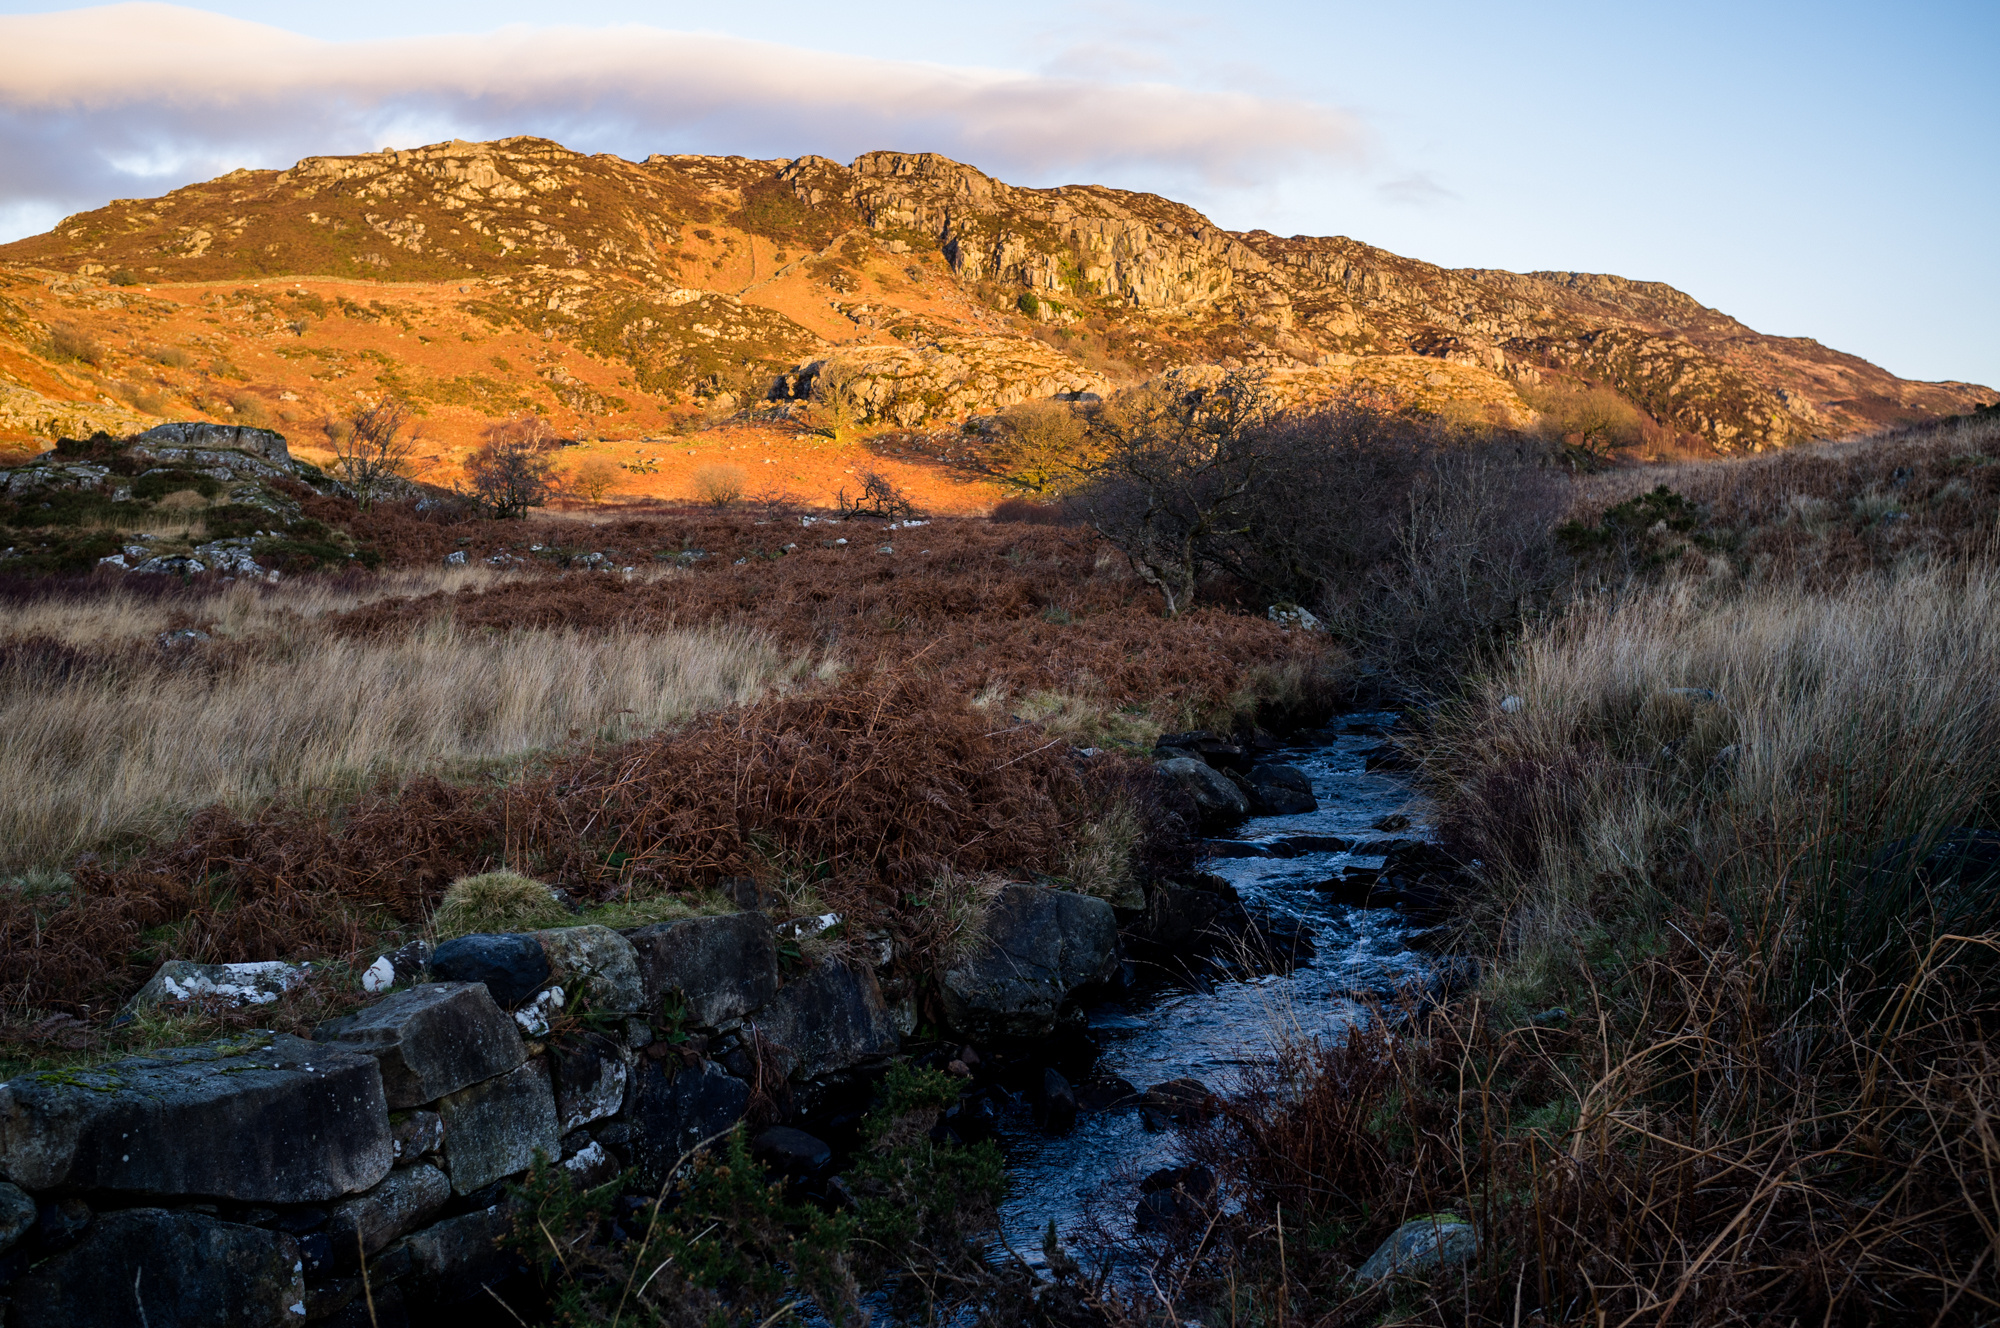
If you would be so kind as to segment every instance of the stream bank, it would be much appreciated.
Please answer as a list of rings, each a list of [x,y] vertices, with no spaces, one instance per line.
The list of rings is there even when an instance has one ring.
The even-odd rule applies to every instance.
[[[1436,978],[1438,959],[1416,947],[1423,920],[1406,908],[1366,906],[1371,884],[1393,854],[1421,855],[1427,842],[1427,810],[1404,776],[1383,763],[1384,739],[1397,717],[1387,712],[1345,715],[1265,756],[1307,775],[1317,810],[1250,818],[1211,844],[1204,870],[1221,879],[1272,935],[1305,937],[1287,971],[1245,972],[1244,956],[1223,951],[1188,963],[1130,969],[1123,993],[1086,1005],[1087,1037],[1059,1049],[1054,1068],[1075,1080],[1075,1124],[1052,1132],[1034,1082],[1017,1076],[997,1115],[1012,1188],[1001,1208],[997,1243],[1039,1266],[1043,1233],[1051,1220],[1065,1239],[1097,1222],[1114,1235],[1129,1235],[1143,1178],[1174,1163],[1174,1130],[1144,1100],[1144,1089],[1189,1079],[1216,1093],[1228,1093],[1246,1065],[1268,1060],[1279,1037],[1331,1037],[1365,1016],[1369,1005]]]

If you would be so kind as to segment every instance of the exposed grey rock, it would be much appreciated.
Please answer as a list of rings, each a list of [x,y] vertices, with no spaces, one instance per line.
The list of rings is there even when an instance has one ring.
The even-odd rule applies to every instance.
[[[444,1158],[454,1190],[462,1195],[528,1168],[538,1150],[552,1160],[558,1157],[561,1137],[547,1068],[539,1061],[531,1061],[514,1070],[444,1097],[438,1104],[445,1135]]]
[[[665,998],[676,995],[684,1004],[686,1022],[697,1028],[720,1028],[734,1023],[766,1005],[778,991],[777,955],[769,920],[760,913],[747,911],[716,917],[694,918],[650,925],[623,933],[635,949],[644,986],[644,1009],[657,1010]]]
[[[308,978],[311,965],[274,961],[221,964],[203,964],[182,960],[171,960],[163,963],[148,982],[127,1002],[127,1010],[138,1010],[165,1002],[201,997],[213,999],[232,1007],[269,1004]]]
[[[184,555],[163,555],[147,559],[132,569],[135,573],[188,576],[201,574],[207,570],[205,564],[194,558]]]
[[[748,1105],[749,1086],[710,1061],[695,1068],[667,1069],[668,1063],[649,1059],[640,1064],[626,1115],[633,1127],[627,1143],[631,1163],[638,1168],[641,1189],[656,1190],[675,1161],[700,1141],[723,1132],[742,1117]]]
[[[566,1002],[566,995],[562,986],[550,986],[537,993],[528,1001],[512,1013],[513,1020],[528,1037],[539,1038],[547,1035]]]
[[[464,566],[467,562],[467,553],[463,550],[456,550],[444,556],[445,564],[451,566]]]
[[[809,1178],[820,1176],[831,1164],[833,1156],[831,1148],[823,1141],[801,1130],[781,1126],[767,1129],[757,1134],[751,1141],[751,1152],[755,1157],[785,1175]]]
[[[547,1047],[560,1130],[566,1134],[583,1126],[617,1114],[624,1102],[628,1080],[628,1053],[610,1038],[587,1032],[566,1036],[550,1043]]]
[[[339,1268],[349,1267],[357,1255],[357,1235],[359,1249],[372,1256],[396,1239],[422,1225],[449,1201],[452,1191],[450,1180],[437,1167],[425,1163],[397,1169],[376,1188],[335,1205],[326,1226]]]
[[[395,1155],[395,1165],[399,1167],[411,1164],[442,1147],[443,1139],[442,1119],[435,1111],[412,1110],[393,1113],[391,1119],[391,1131]]]
[[[1242,820],[1250,811],[1249,799],[1227,776],[1202,761],[1192,757],[1180,756],[1158,762],[1157,769],[1172,785],[1186,794],[1194,804],[1203,825],[1208,828],[1220,828]]]
[[[389,1172],[394,1158],[380,1073],[374,1058],[351,1048],[312,1043],[292,1036],[262,1033],[163,1052],[91,1069],[23,1074],[0,1086],[0,1175],[31,1191],[60,1187],[167,1196],[198,1196],[254,1203],[322,1202],[371,1188]]]
[[[1323,633],[1327,631],[1325,624],[1315,615],[1303,608],[1296,606],[1281,607],[1274,604],[1267,609],[1267,618],[1284,628]]]
[[[526,1050],[512,1021],[495,1003],[482,983],[443,982],[420,985],[390,996],[375,1005],[319,1031],[320,1040],[356,1048],[380,1059],[385,1100],[392,1110],[417,1106],[513,1069],[526,1059]]]
[[[1215,1097],[1204,1084],[1192,1078],[1178,1078],[1147,1088],[1141,1100],[1140,1107],[1154,1111],[1177,1123],[1188,1124],[1207,1119],[1215,1110]]]
[[[532,934],[542,946],[550,964],[554,981],[562,985],[570,1001],[583,999],[599,1012],[631,1013],[644,1008],[644,989],[634,945],[617,932],[600,925],[543,930]]]
[[[519,1268],[514,1256],[502,1250],[497,1242],[510,1229],[506,1214],[495,1206],[453,1217],[409,1236],[401,1247],[408,1260],[409,1272],[404,1281],[412,1298],[435,1304],[456,1304],[481,1296],[484,1288],[499,1283]]]
[[[34,1199],[15,1185],[0,1182],[0,1255],[12,1248],[35,1223],[37,1215],[37,1207]]]
[[[941,995],[950,1026],[977,1042],[996,1036],[1026,1038],[1045,1036],[1053,1031],[1062,1008],[1077,988],[1108,979],[1117,968],[1117,931],[1114,911],[1104,900],[1020,883],[1004,886],[987,911],[984,941],[970,957],[945,973]]]
[[[595,1140],[591,1140],[562,1161],[562,1166],[579,1189],[590,1189],[605,1183],[620,1173],[620,1165],[603,1144]]]
[[[766,1037],[792,1053],[792,1078],[813,1079],[893,1055],[901,1042],[873,970],[864,966],[851,968],[831,958],[785,985],[753,1023]]]
[[[1266,764],[1253,767],[1248,776],[1254,812],[1259,815],[1294,815],[1317,811],[1318,803],[1308,776],[1294,767],[1280,764]]]
[[[113,1325],[145,1325],[152,1328],[210,1325],[245,1328],[301,1324],[305,1315],[303,1272],[297,1241],[280,1232],[223,1222],[204,1214],[141,1208],[102,1215],[78,1244],[33,1267],[14,1284],[8,1323],[19,1328],[107,1328]]]
[[[135,442],[151,450],[166,448],[189,448],[219,451],[236,451],[279,465],[289,472],[294,466],[285,437],[273,430],[200,422],[173,422],[156,426],[139,435]]]
[[[429,968],[433,977],[442,981],[484,983],[494,1001],[507,1010],[522,1004],[551,979],[552,969],[544,949],[531,935],[511,934],[468,934],[443,943],[430,957]]]
[[[1479,1241],[1475,1228],[1464,1219],[1451,1214],[1431,1214],[1406,1222],[1381,1243],[1356,1272],[1357,1282],[1377,1282],[1394,1275],[1423,1276],[1470,1261],[1478,1255]]]

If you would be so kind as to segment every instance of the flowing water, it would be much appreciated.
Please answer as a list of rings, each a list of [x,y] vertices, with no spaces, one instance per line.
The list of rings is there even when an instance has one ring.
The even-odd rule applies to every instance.
[[[1251,912],[1300,919],[1315,932],[1316,954],[1285,975],[1158,988],[1128,1002],[1108,1002],[1087,1011],[1093,1039],[1100,1049],[1098,1071],[1122,1077],[1141,1089],[1181,1076],[1195,1078],[1219,1093],[1230,1090],[1242,1066],[1269,1059],[1278,1033],[1333,1035],[1359,1018],[1365,1001],[1392,993],[1425,975],[1425,957],[1407,947],[1411,926],[1390,910],[1347,907],[1312,887],[1348,868],[1378,868],[1384,859],[1361,852],[1294,847],[1298,841],[1422,839],[1426,811],[1404,779],[1390,772],[1366,770],[1367,755],[1395,719],[1390,713],[1344,715],[1308,741],[1264,759],[1294,766],[1309,776],[1320,807],[1313,813],[1250,819],[1236,830],[1230,852],[1289,856],[1215,856],[1206,868],[1231,882]],[[1136,1108],[1083,1112],[1067,1134],[1048,1136],[1036,1129],[1024,1102],[1003,1115],[1001,1136],[1013,1187],[1000,1213],[1002,1242],[1030,1263],[1041,1263],[1041,1235],[1051,1219],[1063,1235],[1078,1229],[1092,1207],[1113,1231],[1128,1231],[1140,1177],[1173,1163],[1174,1131],[1146,1131]],[[1398,813],[1410,817],[1411,828],[1387,832],[1372,827]]]

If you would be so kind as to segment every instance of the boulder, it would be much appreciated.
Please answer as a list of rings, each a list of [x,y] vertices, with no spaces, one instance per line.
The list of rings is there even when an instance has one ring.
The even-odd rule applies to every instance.
[[[945,974],[941,993],[946,1016],[952,1028],[979,1043],[994,1037],[1037,1038],[1052,1033],[1064,1006],[1078,988],[1109,979],[1118,970],[1116,915],[1103,899],[1018,883],[1001,888],[986,914],[983,941],[972,954]]]
[[[1254,754],[1250,749],[1207,731],[1190,732],[1165,735],[1156,740],[1155,756],[1164,759],[1187,757],[1199,760],[1215,769],[1247,775],[1254,760]]]
[[[684,1020],[692,1027],[714,1029],[730,1026],[765,1006],[778,992],[777,952],[769,919],[760,913],[746,911],[722,916],[684,919],[628,930],[623,934],[634,947],[643,984],[643,1008],[654,1012],[670,996],[682,1002]]]
[[[183,960],[169,960],[163,964],[148,981],[127,1003],[126,1009],[135,1011],[170,1001],[207,998],[232,1007],[273,1003],[288,990],[303,983],[310,974],[310,965],[273,961],[224,964],[201,964]]]
[[[819,1177],[831,1166],[833,1156],[831,1148],[823,1141],[801,1130],[781,1126],[767,1129],[757,1134],[751,1141],[752,1155],[773,1169],[787,1176],[807,1179]]]
[[[1191,887],[1170,881],[1157,882],[1148,897],[1146,914],[1127,926],[1126,931],[1136,945],[1168,952],[1190,949],[1213,939],[1220,934],[1217,925],[1226,914],[1232,917],[1242,911],[1232,886],[1218,878],[1221,889]]]
[[[511,1228],[506,1214],[496,1205],[447,1219],[407,1237],[399,1249],[407,1261],[408,1272],[402,1280],[411,1299],[438,1305],[457,1304],[484,1297],[484,1291],[522,1270],[519,1260],[497,1243]]]
[[[623,1106],[628,1082],[628,1053],[612,1040],[600,1034],[585,1032],[563,1036],[547,1045],[560,1132],[566,1135],[580,1127],[615,1115]]]
[[[1293,815],[1318,811],[1318,803],[1308,776],[1291,765],[1267,764],[1254,766],[1247,777],[1251,787],[1252,810],[1258,815]]]
[[[35,1225],[38,1209],[33,1198],[14,1185],[0,1182],[0,1255],[9,1250]]]
[[[1223,828],[1241,821],[1250,811],[1249,799],[1226,775],[1198,759],[1182,756],[1159,761],[1156,768],[1167,781],[1192,801],[1203,827],[1211,829]]]
[[[1074,1126],[1078,1111],[1078,1100],[1068,1080],[1053,1067],[1045,1067],[1034,1096],[1033,1110],[1036,1121],[1045,1132],[1052,1134],[1066,1133]]]
[[[1214,1173],[1198,1165],[1155,1171],[1140,1183],[1141,1197],[1135,1209],[1135,1228],[1142,1233],[1167,1233],[1192,1230],[1198,1231],[1212,1220],[1218,1188]]]
[[[553,1161],[559,1156],[561,1136],[547,1067],[534,1059],[505,1074],[443,1097],[437,1105],[444,1129],[444,1159],[454,1191],[462,1195],[529,1168],[538,1151]]]
[[[639,1068],[625,1114],[632,1127],[625,1141],[642,1191],[656,1190],[677,1160],[701,1141],[725,1132],[746,1113],[750,1086],[707,1060],[694,1067],[667,1068],[672,1062],[645,1060]]]
[[[421,985],[392,995],[355,1015],[322,1027],[317,1038],[365,1052],[379,1059],[385,1098],[391,1110],[417,1106],[512,1070],[526,1059],[526,1049],[512,1020],[495,1003],[482,982],[442,982]]]
[[[1365,1283],[1379,1282],[1394,1275],[1425,1276],[1445,1268],[1469,1262],[1477,1256],[1480,1244],[1475,1228],[1464,1219],[1452,1214],[1431,1214],[1407,1221],[1381,1243],[1355,1273],[1356,1280]]]
[[[633,944],[616,932],[603,926],[588,925],[539,931],[531,934],[542,946],[553,973],[553,980],[561,985],[570,1001],[582,999],[598,1012],[631,1013],[645,1008],[644,989]]]
[[[91,1069],[32,1072],[0,1085],[0,1175],[28,1190],[66,1188],[142,1195],[200,1197],[255,1203],[318,1203],[368,1189],[388,1175],[394,1156],[380,1071],[374,1057],[350,1048],[313,1043],[287,1035],[259,1034],[160,1052]]]
[[[899,1050],[900,1038],[873,971],[865,966],[852,968],[830,958],[803,975],[787,983],[754,1022],[758,1031],[792,1055],[791,1077],[805,1081],[883,1059]]]
[[[1197,1123],[1211,1116],[1215,1109],[1215,1097],[1203,1083],[1191,1078],[1179,1078],[1150,1087],[1144,1093],[1139,1105],[1180,1124]]]
[[[204,1214],[139,1208],[102,1215],[79,1243],[32,1268],[13,1285],[7,1322],[19,1328],[110,1328],[114,1325],[146,1325],[156,1328],[202,1325],[260,1328],[302,1324],[306,1310],[302,1263],[296,1240],[281,1232],[223,1222]]]
[[[441,981],[485,984],[494,1001],[509,1010],[528,1000],[552,977],[552,967],[542,945],[528,934],[472,934],[445,942],[430,956],[429,969],[432,977]]]
[[[372,1256],[396,1239],[420,1226],[451,1200],[452,1186],[445,1174],[434,1165],[420,1164],[398,1169],[372,1190],[341,1202],[333,1208],[326,1227],[337,1268],[353,1267],[361,1250]]]

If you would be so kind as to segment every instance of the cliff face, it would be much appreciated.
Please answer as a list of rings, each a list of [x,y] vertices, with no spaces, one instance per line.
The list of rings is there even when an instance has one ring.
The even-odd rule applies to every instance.
[[[148,337],[206,337],[195,357],[232,339],[295,336],[276,358],[318,357],[317,373],[234,389],[317,405],[375,388],[479,415],[531,407],[603,427],[645,429],[690,400],[733,404],[802,388],[814,363],[845,362],[875,417],[907,425],[960,416],[1033,396],[1087,393],[1193,366],[1284,372],[1287,383],[1363,384],[1394,399],[1445,398],[1490,418],[1528,419],[1521,391],[1551,377],[1614,387],[1668,429],[1743,451],[1965,410],[1997,398],[1985,387],[1912,383],[1810,341],[1767,337],[1665,285],[1594,274],[1448,270],[1345,239],[1228,232],[1172,200],[1100,187],[1016,188],[937,155],[874,151],[852,163],[658,155],[636,163],[520,138],[302,161],[289,171],[241,171],[152,200],[121,200],[0,250],[12,312],[0,327],[0,387],[53,404],[161,399],[214,413],[216,378],[137,368],[124,357]],[[499,354],[469,366],[465,344],[508,337],[531,348],[525,365]],[[99,344],[95,363],[60,350],[61,330]],[[359,345],[386,321],[401,329],[394,352]]]

